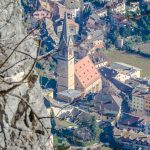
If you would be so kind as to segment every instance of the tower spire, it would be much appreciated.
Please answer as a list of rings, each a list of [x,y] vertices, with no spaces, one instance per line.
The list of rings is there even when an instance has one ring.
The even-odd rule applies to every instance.
[[[62,34],[60,40],[59,46],[60,52],[58,54],[58,63],[57,68],[58,80],[57,79],[58,90],[56,91],[60,92],[65,90],[74,89],[74,57],[74,53],[73,42],[72,38],[70,34],[70,28],[69,28],[67,12],[65,12],[65,15],[63,25],[63,29]]]
[[[68,21],[68,16],[66,11],[65,14],[63,25],[63,28],[60,40],[60,42],[62,41],[66,41],[65,42],[67,46],[69,41],[70,35],[70,31]]]

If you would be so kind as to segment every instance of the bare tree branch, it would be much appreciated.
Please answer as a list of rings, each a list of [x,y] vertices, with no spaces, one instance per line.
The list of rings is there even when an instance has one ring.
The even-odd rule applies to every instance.
[[[27,34],[17,45],[13,50],[11,53],[1,65],[0,63],[0,67],[1,69],[4,65],[9,59],[17,49],[27,37],[29,37],[33,32],[39,28],[39,26],[37,26],[37,27]]]
[[[12,68],[19,63],[24,61],[28,59],[26,58],[23,59],[18,61],[14,64],[2,71],[0,73],[1,74]]]

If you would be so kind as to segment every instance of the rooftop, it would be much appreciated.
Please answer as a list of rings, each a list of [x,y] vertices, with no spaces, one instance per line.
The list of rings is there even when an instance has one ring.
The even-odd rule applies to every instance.
[[[96,52],[94,53],[93,53],[89,55],[94,64],[102,63],[103,62],[108,61],[108,59],[106,55],[104,53],[100,52]]]
[[[146,135],[142,132],[136,132],[132,130],[126,131],[128,130],[120,130],[116,128],[114,128],[114,136],[119,138],[122,137],[125,139],[134,140],[138,142],[138,141],[143,142],[145,142],[150,143],[150,135]],[[143,143],[139,143],[140,145]]]
[[[74,21],[73,19],[69,19],[69,26],[72,26],[79,27],[79,24]]]
[[[100,17],[96,14],[94,13],[90,15],[90,18],[96,21],[100,19]]]
[[[111,64],[110,67],[114,70],[115,70],[120,73],[123,74],[127,75],[131,75],[133,73],[137,71],[140,71],[141,69],[127,64],[120,62],[115,62]]]
[[[95,102],[101,105],[101,109],[104,110],[106,109],[112,111],[117,111],[118,113],[119,109],[119,106],[118,105],[111,94],[103,95],[100,93],[98,93],[95,97]]]
[[[75,75],[78,79],[82,85],[82,86],[86,88],[87,87],[91,84],[99,79],[100,79],[100,75],[98,71],[95,67],[93,63],[90,59],[89,56],[86,56],[75,64]]]
[[[145,87],[145,89],[149,87],[145,84],[144,85],[144,81],[142,82],[141,80],[133,79],[128,79],[130,80],[126,80],[125,83],[133,87],[133,88],[137,88],[136,87],[144,89]]]
[[[118,123],[122,125],[134,126],[134,125],[139,123],[140,119],[138,116],[134,116],[130,114],[126,113],[122,113],[121,117],[119,118]]]
[[[138,71],[142,69],[135,67],[128,64],[127,64],[120,62],[115,62],[111,64],[111,68],[113,69],[117,69],[128,70],[134,70]]]
[[[80,97],[82,93],[80,91],[76,90],[75,90],[69,89],[71,90],[67,90],[57,93],[60,95],[62,95],[69,98],[74,99]]]
[[[80,0],[65,0],[64,5],[65,5],[67,9],[76,9],[80,8]]]
[[[132,94],[135,96],[140,97],[146,100],[150,100],[150,92],[146,92],[136,91]]]

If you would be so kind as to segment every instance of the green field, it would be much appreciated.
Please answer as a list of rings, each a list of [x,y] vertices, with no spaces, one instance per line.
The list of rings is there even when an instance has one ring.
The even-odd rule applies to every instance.
[[[126,52],[116,51],[104,51],[105,54],[109,57],[109,61],[110,63],[120,61],[118,62],[122,62],[126,63],[130,65],[132,65],[141,69],[142,69],[141,76],[146,77],[150,77],[150,60],[149,58],[145,58],[138,55],[125,53]]]

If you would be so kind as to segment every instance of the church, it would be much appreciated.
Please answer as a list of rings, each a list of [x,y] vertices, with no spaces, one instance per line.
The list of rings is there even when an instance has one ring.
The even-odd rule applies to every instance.
[[[74,52],[74,48],[73,37],[71,36],[69,27],[68,22],[68,18],[67,13],[65,13],[65,17],[64,19],[62,35],[61,34],[59,45],[59,50],[57,60],[57,96],[61,99],[69,101],[72,101],[77,98],[81,96],[85,95],[89,93],[96,93],[100,91],[102,87],[102,84],[101,77],[98,71],[95,67],[93,63],[90,59],[89,56],[86,56],[80,60],[75,64]]]

